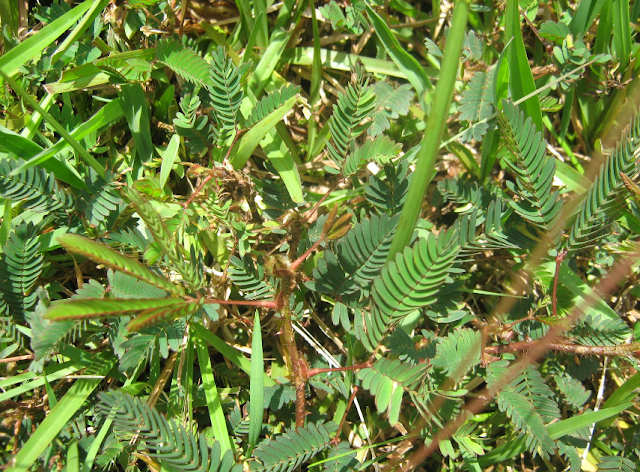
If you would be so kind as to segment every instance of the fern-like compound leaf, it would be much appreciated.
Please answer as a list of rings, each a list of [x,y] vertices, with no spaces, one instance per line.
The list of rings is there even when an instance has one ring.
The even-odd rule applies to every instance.
[[[599,458],[597,472],[608,472],[612,471],[627,472],[633,472],[637,471],[637,468],[633,461],[627,458],[619,456],[603,456]]]
[[[480,363],[481,357],[481,333],[472,329],[464,328],[450,333],[436,344],[436,355],[431,361],[434,366],[442,369],[449,376],[455,376],[455,378],[462,378],[467,372]]]
[[[196,115],[201,103],[199,98],[195,92],[192,96],[188,94],[182,97],[180,104],[181,111],[177,113],[173,121],[174,126],[177,134],[185,139],[187,149],[194,154],[199,154],[211,147],[218,140],[218,132],[211,124],[207,115]]]
[[[396,88],[386,82],[380,81],[373,86],[377,99],[376,111],[373,116],[373,123],[368,131],[369,135],[374,137],[382,134],[385,130],[390,128],[390,119],[396,120],[401,116],[405,116],[409,111],[409,107],[414,96],[413,90],[411,84],[403,84]]]
[[[168,67],[183,78],[188,81],[202,88],[211,84],[210,73],[211,75],[211,65],[194,51],[178,41],[172,40],[163,40],[158,42],[156,49],[156,61]]]
[[[544,423],[547,424],[560,418],[560,411],[556,402],[552,391],[545,382],[538,370],[531,365],[527,365],[521,374],[516,377],[510,384],[515,392],[523,395],[529,399],[533,405],[537,413],[541,416]]]
[[[549,436],[541,417],[536,411],[534,406],[524,395],[511,391],[504,391],[499,394],[497,403],[500,410],[506,413],[508,417],[512,420],[516,428],[524,434],[525,438],[525,442],[530,452],[535,455],[539,454],[547,458],[555,452],[555,445]]]
[[[257,268],[248,254],[241,259],[233,255],[230,259],[230,265],[227,272],[231,279],[247,300],[257,300],[272,299],[275,292],[274,287],[264,281],[264,268],[261,264]]]
[[[591,393],[585,389],[582,383],[576,379],[567,375],[563,375],[561,376],[555,376],[555,381],[559,391],[562,395],[563,401],[574,409],[581,409],[590,397]]]
[[[315,290],[324,293],[329,293],[337,295],[351,293],[359,288],[366,288],[373,279],[379,275],[381,268],[385,265],[387,256],[398,219],[397,217],[390,218],[385,214],[379,217],[375,215],[356,224],[352,230],[335,245],[335,252],[327,250],[323,259],[319,260],[318,264],[314,271],[315,281],[307,284]]]
[[[156,410],[137,397],[133,397],[118,391],[99,393],[98,413],[113,419],[113,428],[119,435],[125,435],[125,439],[130,439],[137,436],[148,452],[149,456],[157,459],[177,470],[193,472],[242,472],[242,466],[235,464],[231,450],[221,454],[221,445],[217,442],[210,448],[204,435],[200,434],[196,435],[177,424],[173,420],[169,421]]]
[[[569,335],[574,338],[576,343],[588,346],[593,346],[618,345],[623,343],[631,336],[632,332],[625,322],[618,318],[606,318],[608,317],[589,314],[581,320],[570,330]]]
[[[602,166],[580,207],[577,218],[571,227],[566,247],[571,251],[593,246],[605,235],[610,232],[609,228],[612,222],[620,216],[624,198],[624,181],[621,174],[634,178],[640,169],[640,159],[638,159],[638,150],[640,146],[640,117],[636,116],[633,120],[629,129],[617,144],[614,150]]]
[[[245,127],[251,127],[267,116],[272,112],[281,106],[289,99],[295,96],[299,91],[301,87],[288,84],[288,85],[279,90],[273,91],[264,97],[254,106],[245,122]]]
[[[21,201],[22,208],[45,213],[54,213],[63,210],[72,210],[74,206],[71,197],[66,194],[53,175],[38,167],[33,167],[16,175],[11,175],[12,171],[23,165],[25,161],[21,159],[0,159],[0,198],[12,200],[16,202]]]
[[[495,65],[486,72],[480,71],[475,73],[469,82],[468,87],[463,93],[460,102],[460,120],[469,122],[469,126],[462,138],[462,142],[469,142],[473,139],[479,141],[486,132],[488,128],[487,123],[479,123],[479,121],[485,120],[492,115],[495,103],[494,88]]]
[[[386,136],[382,135],[372,140],[368,140],[361,146],[355,149],[352,153],[348,155],[344,163],[343,170],[343,175],[348,176],[358,171],[362,166],[368,162],[373,161],[383,165],[389,164],[391,160],[397,156],[401,150],[401,145],[396,143]]]
[[[456,178],[448,178],[438,182],[437,187],[441,195],[448,201],[458,205],[457,212],[464,213],[469,213],[475,209],[478,213],[478,222],[482,223],[485,209],[492,195],[482,187],[478,186],[477,182],[464,178],[454,177]]]
[[[365,196],[370,203],[377,209],[388,213],[392,215],[397,214],[404,202],[412,174],[408,173],[409,165],[407,159],[401,159],[392,164],[384,165],[384,174],[385,178],[382,178],[382,172],[377,175],[371,176],[365,189]]]
[[[295,430],[288,430],[283,434],[261,442],[254,451],[254,457],[260,462],[252,462],[251,471],[278,472],[290,472],[306,462],[320,452],[330,446],[333,435],[338,427],[333,423],[317,424],[310,423],[308,427]]]
[[[517,186],[507,184],[510,188],[521,200],[508,202],[520,216],[547,233],[555,227],[557,221],[561,214],[562,201],[558,196],[558,192],[552,192],[552,183],[555,172],[555,160],[546,157],[546,142],[529,117],[525,118],[524,113],[516,106],[506,100],[502,103],[504,111],[499,118],[504,139],[503,156],[503,161],[511,171],[515,174]]]
[[[436,237],[432,234],[419,240],[412,248],[407,247],[382,269],[381,275],[373,281],[371,314],[365,318],[367,331],[365,335],[368,342],[363,341],[367,347],[373,349],[381,341],[384,334],[394,323],[415,310],[426,307],[434,303],[443,284],[452,282],[450,274],[460,249],[458,244],[456,231],[451,230]]]
[[[397,359],[388,359],[382,358],[369,367],[360,370],[357,375],[361,382],[363,388],[369,391],[374,395],[376,407],[379,413],[388,412],[390,425],[394,425],[398,422],[404,391],[417,392],[420,383],[426,372],[427,364],[420,364],[412,366]]]
[[[8,312],[15,321],[23,321],[25,314],[33,308],[37,297],[33,289],[43,270],[43,256],[39,253],[40,243],[36,235],[36,227],[31,224],[23,223],[11,231],[7,242],[3,248],[3,252],[0,258],[0,295],[8,307]]]
[[[227,57],[224,47],[220,46],[212,53],[212,62],[211,85],[208,89],[214,110],[214,114],[219,125],[221,139],[226,139],[228,132],[239,130],[238,121],[238,114],[243,97],[244,97],[243,84],[249,66],[246,63],[237,68],[231,59]]]
[[[361,67],[357,66],[352,76],[353,80],[347,87],[345,93],[341,94],[333,108],[333,113],[328,124],[330,131],[332,142],[326,142],[329,155],[342,172],[343,167],[348,155],[355,149],[355,139],[363,133],[371,124],[370,118],[375,110],[376,102],[376,97],[373,90],[369,85],[369,80]]]
[[[549,421],[560,417],[559,410],[549,393],[550,389],[544,382],[539,373],[534,375],[535,367],[527,366],[523,372],[511,381],[509,385],[504,386],[504,376],[509,368],[509,361],[499,361],[490,365],[487,371],[487,383],[489,388],[498,387],[502,388],[497,397],[497,403],[500,410],[506,413],[508,417],[512,420],[515,427],[524,434],[526,446],[533,455],[539,454],[546,458],[555,453],[556,446],[546,429],[543,414]]]
[[[345,441],[330,449],[326,462],[323,463],[324,472],[349,472],[359,470],[360,463],[356,457],[356,451],[352,450],[350,444]]]

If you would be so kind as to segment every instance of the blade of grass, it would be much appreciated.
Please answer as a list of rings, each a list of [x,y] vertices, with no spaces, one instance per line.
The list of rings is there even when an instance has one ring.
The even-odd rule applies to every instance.
[[[250,401],[249,422],[248,443],[247,456],[250,457],[252,451],[258,441],[262,427],[264,394],[264,375],[265,377],[261,327],[259,315],[257,311],[254,318],[252,341],[251,367],[250,384]]]
[[[213,432],[215,439],[221,444],[221,455],[229,450],[233,450],[230,438],[227,429],[225,416],[220,401],[220,397],[218,393],[211,365],[211,361],[204,341],[200,337],[196,337],[196,347],[199,365],[203,382],[205,394]]]
[[[291,36],[292,31],[279,30],[274,32],[268,47],[259,62],[249,80],[248,87],[253,93],[257,97],[260,93],[271,76],[272,73],[278,65],[281,57]]]
[[[161,188],[165,186],[168,180],[173,165],[176,161],[180,144],[180,136],[176,134],[177,135],[173,135],[168,144],[163,156],[161,165],[160,178],[160,182],[159,184]]]
[[[205,341],[213,347],[219,352],[228,360],[250,376],[251,373],[251,361],[245,357],[238,351],[229,345],[224,341],[201,325],[197,323],[192,323],[191,328],[197,335],[201,339]],[[268,375],[264,374],[264,386],[272,386],[276,384]]]
[[[104,9],[111,0],[101,0],[94,3],[74,29],[70,32],[62,43],[58,47],[52,56],[51,61],[52,64],[56,62],[64,53],[87,29],[94,21],[96,17],[102,13]]]
[[[93,115],[88,121],[83,123],[73,130],[70,134],[73,138],[79,141],[89,134],[96,132],[102,128],[113,124],[125,115],[124,114],[119,100],[112,100]],[[52,157],[70,147],[70,143],[64,139],[60,139],[57,143],[47,149],[41,150],[35,155],[31,154],[23,157],[28,157],[27,162],[13,171],[14,175],[25,171],[37,165],[45,166],[46,162]]]
[[[364,65],[367,72],[401,78],[405,79],[404,71],[399,68],[393,61],[381,60],[358,55],[323,49],[320,49],[320,58],[322,66],[329,69],[348,71],[359,61]],[[314,58],[314,47],[299,47],[286,50],[282,55],[282,62],[297,65],[309,66],[313,64]],[[427,77],[437,77],[437,70],[430,68],[423,69]]]
[[[153,146],[151,138],[149,112],[148,105],[143,88],[139,83],[134,84],[121,85],[120,103],[133,137],[136,147],[136,151],[142,162],[149,162],[153,157]]]
[[[509,68],[509,85],[512,97],[514,101],[522,98],[529,94],[535,92],[536,88],[532,73],[529,64],[528,58],[523,39],[520,18],[518,0],[507,0],[505,38],[505,43],[511,42],[507,52],[507,61]],[[526,115],[530,117],[538,130],[543,130],[542,115],[539,100],[537,95],[533,95],[524,102],[523,107]]]
[[[271,46],[269,39],[267,18],[266,14],[258,14],[266,12],[267,6],[265,0],[253,0],[253,7],[255,19],[254,24],[254,29],[257,30],[256,43],[259,48],[263,49]],[[273,41],[273,37],[270,39]]]
[[[632,403],[627,403],[616,408],[604,408],[598,411],[594,411],[560,421],[547,426],[547,430],[551,439],[557,439],[589,426],[596,422],[610,418],[615,418],[619,413],[632,406]],[[483,456],[479,457],[479,465],[485,468],[495,464],[503,462],[513,458],[527,450],[525,437],[521,437],[497,447]]]
[[[310,99],[311,113],[312,115],[308,122],[308,153],[307,160],[311,160],[316,157],[313,153],[317,132],[317,125],[314,114],[316,111],[316,106],[320,99],[320,92],[322,67],[320,53],[320,40],[318,24],[314,2],[314,0],[310,0],[311,17],[313,36],[313,60],[311,70]]]
[[[3,30],[8,30],[9,35],[16,37],[18,34],[19,20],[18,3],[11,0],[0,0],[0,24]],[[7,52],[11,46],[7,42],[4,42]]]
[[[575,13],[569,24],[569,28],[574,38],[582,37],[589,29],[605,2],[605,0],[584,0],[579,3]]]
[[[88,366],[84,374],[86,377],[77,380],[74,384],[60,400],[54,409],[52,409],[14,458],[10,461],[8,470],[15,472],[27,472],[45,449],[49,446],[59,433],[82,406],[87,398],[103,380],[116,363],[117,358],[106,350],[96,356],[92,364]]]
[[[86,0],[84,2],[54,21],[50,24],[9,51],[0,57],[0,71],[3,76],[11,77],[17,73],[19,68],[30,60],[40,56],[44,50],[81,18],[84,13],[92,6],[94,0]]]
[[[375,31],[379,39],[387,52],[404,76],[412,85],[416,91],[421,104],[424,100],[424,95],[427,90],[432,90],[433,86],[423,68],[400,44],[381,17],[373,10],[369,4],[365,2],[367,11]]]
[[[73,362],[69,361],[57,366],[58,370],[43,376],[39,376],[32,380],[10,390],[4,392],[0,394],[0,402],[10,399],[45,385],[45,378],[46,376],[46,381],[51,382],[65,377],[77,371],[82,367],[75,366]]]
[[[9,157],[20,157],[25,159],[29,159],[44,152],[42,148],[30,139],[5,128],[0,125],[0,148],[14,154]],[[67,183],[76,188],[87,188],[80,175],[72,165],[62,160],[54,159],[43,164],[42,167],[53,174],[56,178]],[[13,170],[11,175],[17,175],[21,173],[20,169],[24,167],[24,165]]]
[[[435,162],[446,123],[455,85],[470,4],[469,0],[456,1],[452,21],[452,25],[448,33],[447,46],[442,63],[442,68],[435,92],[432,109],[427,119],[426,131],[417,155],[416,167],[411,180],[396,232],[386,261],[394,260],[396,254],[403,250],[409,242],[419,215],[429,183],[433,177]]]
[[[630,9],[629,0],[612,0],[611,5],[612,9],[613,29],[613,44],[615,53],[620,62],[619,70],[625,72],[629,63],[631,52],[631,33],[629,13]]]
[[[39,112],[62,138],[66,139],[71,146],[85,162],[90,166],[103,178],[105,174],[105,170],[89,153],[80,143],[73,138],[59,122],[39,105],[37,101],[12,79],[0,69],[0,74],[11,88],[28,104],[35,110]]]
[[[257,146],[265,137],[282,119],[291,109],[297,100],[297,96],[293,96],[261,120],[254,126],[250,128],[248,132],[244,134],[238,144],[236,153],[232,154],[229,161],[234,168],[239,169],[244,166]]]
[[[635,375],[628,379],[619,387],[613,392],[605,402],[602,409],[618,408],[634,400],[637,396],[636,389],[640,388],[640,373],[636,373]],[[616,418],[614,416],[607,419],[600,420],[597,425],[598,428],[605,428],[611,426]]]

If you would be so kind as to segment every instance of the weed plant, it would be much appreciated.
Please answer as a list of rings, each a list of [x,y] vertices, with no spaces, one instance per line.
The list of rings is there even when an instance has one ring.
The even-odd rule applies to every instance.
[[[639,386],[640,326],[637,321],[640,145],[637,24],[640,2],[632,0],[431,2],[360,0],[337,2],[241,0],[213,5],[192,0],[54,1],[49,5],[0,0],[1,26],[0,87],[0,440],[4,470],[127,471],[576,470],[637,470],[640,439],[636,393]]]

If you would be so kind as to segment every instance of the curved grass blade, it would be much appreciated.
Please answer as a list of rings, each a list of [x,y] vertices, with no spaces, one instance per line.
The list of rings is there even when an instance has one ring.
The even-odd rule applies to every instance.
[[[205,342],[202,338],[196,336],[196,347],[199,365],[202,377],[207,404],[215,439],[220,443],[221,449],[221,454],[223,454],[228,450],[233,450],[226,424],[226,420],[217,389],[209,355]]]
[[[247,456],[250,456],[253,449],[258,441],[260,432],[262,428],[264,393],[264,366],[262,337],[260,319],[258,312],[255,312],[252,341],[251,367],[250,384],[250,401],[249,422],[248,445]]]
[[[403,73],[405,77],[414,87],[421,101],[423,102],[425,91],[434,89],[427,75],[421,65],[406,51],[402,47],[381,17],[380,17],[367,2],[366,7],[370,19],[378,37],[384,46],[387,52],[394,62]]]
[[[62,16],[11,50],[0,56],[0,72],[9,77],[11,77],[17,73],[19,68],[30,60],[39,56],[42,52],[45,49],[70,28],[93,4],[93,0],[87,0]]]
[[[69,421],[80,409],[88,397],[100,384],[116,363],[116,357],[108,351],[102,351],[85,371],[85,377],[76,381],[42,422],[21,449],[10,462],[7,469],[16,472],[28,472],[41,454],[52,442]]]

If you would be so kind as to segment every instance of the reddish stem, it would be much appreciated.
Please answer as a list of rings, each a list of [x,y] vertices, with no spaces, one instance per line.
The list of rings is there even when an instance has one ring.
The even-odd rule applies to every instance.
[[[319,368],[309,369],[307,372],[307,378],[324,373],[351,371],[362,370],[360,369],[371,367],[371,363],[367,362],[359,365],[352,366],[348,366],[336,368]]]
[[[348,404],[336,433],[336,434],[332,441],[333,445],[338,445],[341,432],[347,417],[347,415],[354,401],[356,395],[359,390],[359,386],[354,386],[351,395],[349,399]]]
[[[324,238],[321,237],[318,241],[317,241],[302,255],[291,264],[290,268],[292,271],[296,271],[301,264],[318,246],[324,242]]]
[[[208,299],[203,303],[210,304],[220,304],[235,305],[254,306],[266,308],[271,309],[276,309],[278,304],[274,301],[266,300],[251,301],[233,300],[226,300]]]

